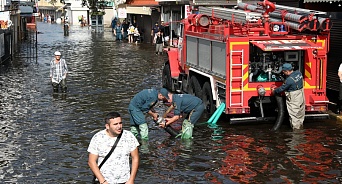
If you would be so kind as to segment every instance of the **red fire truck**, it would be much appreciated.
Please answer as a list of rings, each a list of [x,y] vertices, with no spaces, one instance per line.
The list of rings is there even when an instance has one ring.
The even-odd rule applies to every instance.
[[[283,98],[276,97],[271,94],[270,87],[282,85],[284,78],[281,67],[283,63],[287,62],[292,64],[295,70],[299,70],[303,74],[306,105],[306,117],[327,117],[323,112],[327,110],[326,83],[327,53],[329,49],[329,37],[332,24],[325,12],[316,11],[285,6],[276,5],[266,0],[255,4],[238,3],[235,8],[208,7],[199,7],[198,14],[192,14],[185,19],[181,21],[180,34],[177,47],[167,48],[168,60],[164,65],[162,77],[163,86],[175,92],[194,94],[202,99],[206,105],[207,113],[212,114],[221,103],[225,103],[224,113],[231,116],[230,123],[254,121],[265,121],[274,118],[276,123],[273,129],[278,129],[286,115],[286,109]],[[236,116],[240,114],[245,116]]]

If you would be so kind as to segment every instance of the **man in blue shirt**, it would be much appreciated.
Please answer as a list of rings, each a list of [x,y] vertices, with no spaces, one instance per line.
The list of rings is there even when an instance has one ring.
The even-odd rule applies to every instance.
[[[303,87],[303,78],[302,73],[297,70],[293,72],[293,66],[289,63],[283,63],[282,68],[283,72],[287,77],[283,85],[275,89],[273,88],[271,89],[274,94],[278,94],[283,92],[285,90],[287,109],[289,114],[289,118],[291,126],[294,129],[300,129],[303,127],[303,123],[305,115],[305,97]]]
[[[165,124],[164,122],[160,124],[160,127],[164,128],[169,125],[181,118],[181,114],[184,113],[189,114],[187,121],[192,126],[198,121],[202,114],[205,108],[205,107],[201,99],[195,96],[188,94],[172,94],[168,92],[164,87],[160,92],[168,101],[168,102],[172,103],[171,107],[169,108],[173,108],[174,112],[174,116],[171,118],[165,118]],[[192,128],[189,134],[192,135]]]
[[[122,41],[123,37],[122,39],[123,29],[123,28],[121,24],[119,23],[121,22],[117,22],[117,24],[114,29],[114,35],[116,36],[116,40],[121,41]]]
[[[153,88],[151,89],[145,89],[136,94],[130,102],[129,107],[130,121],[131,131],[136,137],[138,136],[140,131],[141,140],[142,139],[148,140],[148,126],[145,120],[145,116],[144,114],[146,113],[153,117],[154,120],[157,120],[159,114],[155,112],[154,113],[152,109],[158,101],[159,100],[165,100],[165,97],[159,92],[155,89]]]

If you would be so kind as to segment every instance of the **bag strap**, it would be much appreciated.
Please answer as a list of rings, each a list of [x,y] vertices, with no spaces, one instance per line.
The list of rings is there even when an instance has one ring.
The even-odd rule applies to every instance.
[[[113,146],[109,152],[105,157],[104,159],[99,166],[99,170],[101,168],[104,163],[105,163],[112,153],[117,145],[123,133],[122,131],[121,135],[120,133],[116,140]]]
[[[113,146],[109,152],[105,157],[104,159],[99,166],[99,170],[100,169],[110,156],[116,147],[123,133],[123,131],[122,131],[117,138]],[[96,176],[94,174],[93,181],[93,183],[96,179]]]

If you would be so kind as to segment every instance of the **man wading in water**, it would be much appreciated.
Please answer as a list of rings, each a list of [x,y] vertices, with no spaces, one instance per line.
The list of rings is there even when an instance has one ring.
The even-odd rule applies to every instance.
[[[60,87],[61,85],[62,92],[65,93],[66,93],[67,88],[66,83],[66,78],[68,71],[67,65],[65,60],[63,59],[61,59],[61,53],[58,51],[54,52],[55,58],[51,60],[50,65],[50,77],[52,82],[53,90],[54,92],[58,92],[59,85]]]

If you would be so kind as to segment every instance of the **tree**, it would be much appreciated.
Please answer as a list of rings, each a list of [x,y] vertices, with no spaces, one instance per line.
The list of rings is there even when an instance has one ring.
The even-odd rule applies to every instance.
[[[49,3],[53,5],[54,7],[56,3],[57,5],[57,0],[50,0]]]

